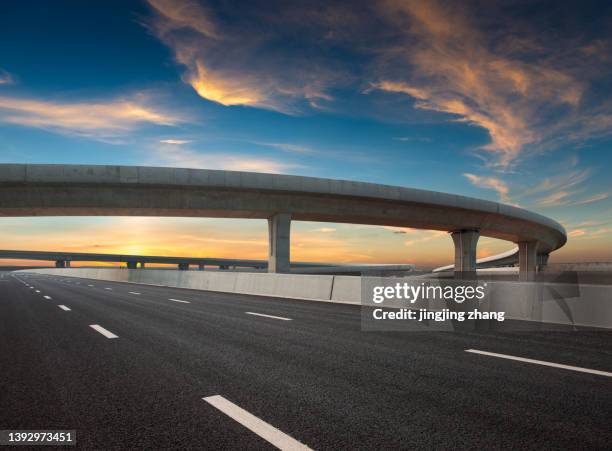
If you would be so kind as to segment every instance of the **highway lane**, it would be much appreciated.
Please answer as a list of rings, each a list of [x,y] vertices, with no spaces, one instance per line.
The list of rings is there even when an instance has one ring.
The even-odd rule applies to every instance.
[[[464,352],[471,348],[612,372],[612,335],[600,333],[361,333],[359,307],[303,301],[294,301],[82,279],[65,279],[21,274],[0,284],[1,367],[7,372],[0,382],[3,394],[0,427],[77,429],[79,445],[97,448],[268,448],[269,443],[201,398],[219,395],[289,436],[315,449],[430,448],[476,447],[497,448],[604,448],[612,438],[608,422],[612,411],[612,378],[490,357]],[[110,340],[89,326],[98,325],[119,337]],[[282,320],[246,312],[291,319]]]

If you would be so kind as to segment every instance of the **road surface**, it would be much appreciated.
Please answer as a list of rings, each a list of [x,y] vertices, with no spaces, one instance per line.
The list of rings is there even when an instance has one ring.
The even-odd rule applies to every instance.
[[[361,331],[359,306],[288,300],[32,274],[3,272],[0,276],[0,429],[76,429],[78,448],[115,449],[263,449],[308,447],[314,449],[472,448],[489,449],[604,449],[612,443],[612,334],[600,332],[460,333],[377,333]],[[549,363],[571,366],[558,369]]]

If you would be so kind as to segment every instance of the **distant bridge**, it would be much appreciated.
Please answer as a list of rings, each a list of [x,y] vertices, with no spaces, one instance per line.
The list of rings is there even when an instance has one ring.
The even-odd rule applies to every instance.
[[[264,260],[234,259],[203,257],[153,256],[88,253],[42,251],[4,250],[0,250],[0,259],[15,259],[49,261],[54,261],[57,268],[71,267],[71,262],[99,262],[126,263],[128,269],[144,268],[146,264],[172,264],[177,265],[179,270],[188,270],[190,266],[197,266],[200,270],[204,270],[206,266],[215,266],[222,270],[233,268],[247,268],[261,270],[266,270],[268,266],[268,261]],[[344,265],[333,263],[299,262],[291,262],[292,271],[307,274],[319,274],[324,273],[337,274],[348,273],[353,274],[386,272],[413,271],[416,265],[411,264],[356,264]]]

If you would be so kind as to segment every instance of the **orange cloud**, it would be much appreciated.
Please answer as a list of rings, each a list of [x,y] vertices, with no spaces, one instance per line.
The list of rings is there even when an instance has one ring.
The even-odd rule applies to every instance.
[[[225,152],[214,152],[200,153],[186,147],[169,144],[154,148],[150,157],[155,164],[161,164],[176,167],[181,167],[243,171],[274,173],[285,173],[300,166],[298,165],[276,159],[260,157],[244,154],[232,154]]]
[[[493,177],[488,177],[478,176],[473,174],[467,173],[462,174],[474,185],[482,188],[491,189],[495,190],[499,195],[501,201],[505,202],[509,201],[508,194],[509,194],[509,190],[506,184],[501,180],[497,178]]]
[[[495,156],[494,165],[507,167],[518,159],[528,145],[541,142],[546,134],[541,118],[543,110],[562,106],[576,107],[580,104],[584,89],[583,83],[571,75],[542,61],[528,62],[512,54],[496,51],[486,35],[480,32],[467,16],[464,5],[443,4],[435,1],[389,1],[384,4],[391,21],[404,31],[406,38],[405,46],[392,48],[387,53],[410,66],[410,72],[390,78],[385,74],[374,86],[385,91],[407,94],[416,99],[415,107],[455,115],[457,119],[487,129],[491,142],[481,148]]]
[[[8,123],[52,130],[67,133],[95,137],[103,137],[112,136],[129,131],[140,124],[149,123],[161,125],[173,125],[183,120],[179,116],[147,105],[147,99],[143,96],[137,96],[133,99],[121,99],[104,102],[80,102],[66,103],[4,96],[0,96],[0,121]]]
[[[331,71],[313,61],[302,57],[294,52],[271,52],[265,48],[270,42],[283,40],[283,30],[271,26],[264,32],[259,28],[254,29],[239,24],[233,27],[216,19],[212,11],[196,1],[162,0],[148,0],[156,14],[150,26],[158,38],[173,50],[177,62],[187,68],[183,78],[203,98],[226,106],[241,105],[270,109],[287,113],[297,113],[296,102],[305,101],[313,106],[319,106],[319,102],[332,100],[326,90],[336,76]],[[264,20],[261,11],[257,11],[254,21]]]

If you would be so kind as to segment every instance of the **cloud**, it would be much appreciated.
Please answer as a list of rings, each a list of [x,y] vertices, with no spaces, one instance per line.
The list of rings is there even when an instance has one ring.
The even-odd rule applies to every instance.
[[[15,79],[11,74],[4,70],[0,69],[0,86],[5,85],[10,85],[15,83]]]
[[[391,45],[381,47],[376,69],[375,88],[388,92],[409,95],[414,101],[414,108],[450,114],[452,120],[481,127],[489,133],[489,143],[480,147],[490,166],[506,170],[520,161],[526,154],[531,155],[573,140],[584,140],[596,134],[609,133],[612,122],[611,105],[597,101],[588,91],[594,81],[607,77],[600,44],[592,47],[584,46],[580,36],[569,35],[560,42],[557,34],[550,34],[531,15],[501,22],[497,18],[505,17],[509,12],[493,2],[480,5],[476,13],[464,4],[449,2],[388,0],[381,4],[391,30],[404,37]]]
[[[201,153],[181,146],[171,145],[164,145],[154,149],[152,157],[152,164],[162,164],[174,167],[198,168],[271,173],[285,173],[290,170],[299,167],[298,165],[268,158],[262,158],[250,155],[240,154],[231,154],[224,152],[213,152]]]
[[[159,142],[163,144],[176,145],[182,145],[191,143],[193,141],[188,140],[172,139],[163,139],[159,141]]]
[[[285,5],[282,12],[272,5],[242,5],[238,16],[233,6],[218,5],[215,11],[205,6],[204,2],[171,0],[147,0],[155,13],[148,26],[161,41],[172,49],[177,62],[186,68],[183,78],[202,98],[228,106],[239,105],[263,108],[288,113],[298,113],[301,102],[315,107],[333,99],[327,91],[337,75],[324,64],[319,64],[314,53],[303,54],[300,47],[283,48],[283,44],[290,44],[296,37],[296,31],[292,24],[283,22],[282,18],[287,18],[297,22],[300,16],[289,11],[300,6]],[[307,43],[308,35],[301,34],[300,46]],[[232,15],[233,21],[223,21],[224,15]]]
[[[499,194],[500,200],[504,202],[508,202],[509,200],[508,193],[509,195],[509,189],[507,185],[501,180],[497,178],[493,177],[489,177],[479,176],[474,174],[468,173],[462,174],[473,184],[478,187],[488,189],[493,189]]]
[[[596,202],[607,199],[609,197],[609,193],[600,193],[574,203],[576,205],[581,205],[588,204]]]
[[[332,233],[336,231],[336,229],[335,228],[327,227],[323,227],[321,228],[315,229],[312,231],[316,232],[327,233]]]
[[[570,203],[569,197],[576,193],[565,191],[560,191],[551,194],[541,199],[536,203],[541,206],[555,206],[566,205]]]
[[[444,236],[448,236],[448,232],[442,231],[419,231],[419,235],[424,235],[419,238],[414,239],[405,241],[404,245],[408,247],[421,243],[430,241],[438,239]]]
[[[607,199],[610,195],[607,193],[601,193],[593,195],[583,199],[576,199],[571,197],[578,193],[574,192],[560,191],[551,194],[539,200],[537,204],[541,206],[551,206],[574,205],[584,205],[589,204]]]
[[[103,139],[118,136],[130,131],[143,124],[152,124],[170,126],[184,120],[177,115],[148,105],[148,99],[143,95],[137,95],[132,98],[120,99],[108,101],[76,102],[63,102],[4,96],[0,96],[0,122],[44,129],[64,133]]]

